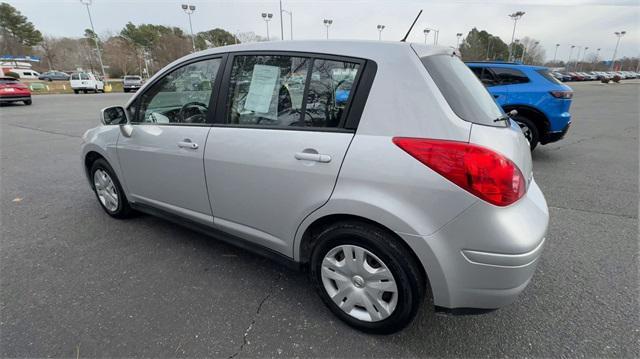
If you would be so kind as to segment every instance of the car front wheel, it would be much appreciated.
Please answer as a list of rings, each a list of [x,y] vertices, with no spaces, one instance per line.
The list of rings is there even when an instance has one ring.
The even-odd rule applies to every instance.
[[[337,223],[324,228],[315,238],[316,245],[312,253],[310,273],[315,286],[323,301],[335,315],[352,327],[369,333],[388,334],[396,332],[407,326],[413,319],[423,299],[425,290],[425,280],[413,255],[390,233],[378,227],[364,222],[352,221]]]
[[[92,164],[90,173],[94,191],[99,202],[104,211],[112,217],[120,219],[129,217],[132,213],[130,206],[119,181],[110,165],[104,159],[98,159]]]

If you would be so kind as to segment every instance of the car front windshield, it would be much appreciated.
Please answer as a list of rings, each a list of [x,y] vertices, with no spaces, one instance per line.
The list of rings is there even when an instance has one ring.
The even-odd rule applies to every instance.
[[[480,81],[474,74],[457,56],[444,54],[440,55],[428,56],[421,59],[423,64],[440,90],[453,111],[457,116],[466,121],[478,124],[500,127],[508,126],[506,121],[494,121],[504,115],[503,112]]]

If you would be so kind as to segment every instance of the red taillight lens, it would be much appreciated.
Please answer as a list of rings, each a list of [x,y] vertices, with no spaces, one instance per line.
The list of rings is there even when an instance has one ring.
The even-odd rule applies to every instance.
[[[551,91],[550,93],[553,97],[561,99],[571,99],[573,96],[573,92],[571,91]]]
[[[399,147],[425,165],[467,191],[488,202],[498,206],[506,206],[515,202],[526,193],[526,185],[524,177],[518,167],[511,161],[499,153],[480,146],[462,142],[414,138],[394,137],[393,142]]]

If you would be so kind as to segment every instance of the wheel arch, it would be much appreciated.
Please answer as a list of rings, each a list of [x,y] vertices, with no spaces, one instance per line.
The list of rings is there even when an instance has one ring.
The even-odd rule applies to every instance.
[[[503,106],[504,111],[508,113],[509,111],[513,110],[517,110],[519,114],[524,116],[531,120],[537,127],[540,138],[544,138],[548,132],[550,128],[550,123],[547,116],[541,111],[531,106],[522,104],[511,104]]]
[[[310,261],[311,255],[316,243],[314,239],[316,233],[326,226],[335,223],[347,221],[358,221],[372,225],[388,233],[396,239],[397,243],[403,247],[411,254],[413,259],[418,266],[422,279],[427,287],[430,288],[430,279],[429,272],[420,258],[415,251],[404,238],[387,226],[379,222],[363,216],[349,213],[327,213],[317,217],[308,223],[298,241],[296,241],[297,246],[294,257],[301,265],[306,270]]]

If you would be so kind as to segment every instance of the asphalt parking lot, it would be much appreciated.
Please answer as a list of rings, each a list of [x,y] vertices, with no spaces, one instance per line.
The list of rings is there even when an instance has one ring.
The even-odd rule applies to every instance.
[[[321,302],[304,275],[279,266],[270,261],[205,236],[147,215],[121,222],[103,214],[83,175],[78,152],[83,131],[98,124],[99,108],[124,103],[130,94],[56,95],[34,97],[33,106],[4,106],[0,108],[1,200],[0,289],[0,357],[135,357],[236,357],[498,357],[637,357],[640,341],[638,255],[638,140],[640,81],[628,81],[621,84],[576,83],[572,127],[564,141],[538,148],[534,153],[534,174],[549,203],[551,219],[547,243],[534,279],[514,305],[480,316],[451,317],[435,316],[427,299],[416,321],[405,331],[389,336],[373,336],[357,332],[338,321]]]

